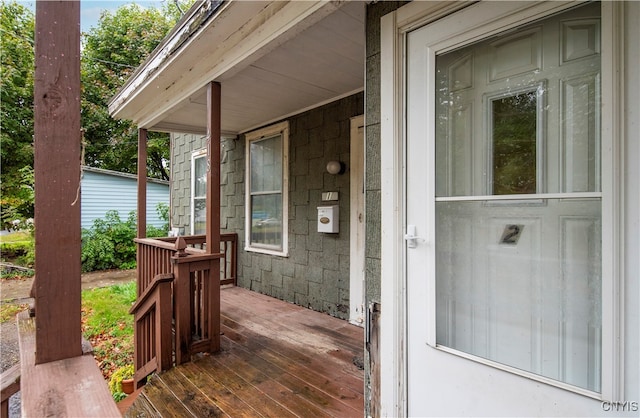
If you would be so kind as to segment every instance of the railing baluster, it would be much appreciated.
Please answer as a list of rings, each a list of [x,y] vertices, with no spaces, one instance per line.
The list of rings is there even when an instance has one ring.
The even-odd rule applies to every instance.
[[[189,360],[192,353],[203,351],[217,351],[219,347],[219,316],[212,310],[219,299],[220,283],[235,283],[237,258],[237,234],[221,234],[220,254],[206,254],[204,249],[205,236],[149,239],[136,239],[138,255],[137,291],[138,299],[132,310],[135,316],[135,351],[136,387],[140,387],[148,374],[156,370],[164,370],[172,366],[172,317],[175,324],[175,362],[179,364]],[[180,247],[176,253],[176,241],[180,241]]]

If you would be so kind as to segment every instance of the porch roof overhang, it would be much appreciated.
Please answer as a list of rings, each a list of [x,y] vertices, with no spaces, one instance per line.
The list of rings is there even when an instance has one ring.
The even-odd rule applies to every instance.
[[[243,133],[294,114],[363,90],[365,65],[365,2],[311,1],[272,2],[271,1],[205,1],[194,6],[109,103],[109,112],[115,118],[132,120],[138,127],[153,131],[205,134],[207,119],[206,85],[212,80],[222,85],[221,111],[221,129],[223,134]]]

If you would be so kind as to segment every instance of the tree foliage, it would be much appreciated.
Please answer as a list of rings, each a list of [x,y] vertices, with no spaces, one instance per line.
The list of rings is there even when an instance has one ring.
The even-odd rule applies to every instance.
[[[134,4],[119,7],[113,14],[108,12],[103,13],[97,27],[93,28],[84,36],[81,71],[83,85],[82,108],[82,125],[85,132],[85,163],[91,166],[131,173],[137,173],[137,128],[129,121],[115,120],[109,116],[107,107],[109,101],[123,85],[137,67],[151,53],[173,26],[178,16],[174,4],[168,4],[163,10],[151,8],[146,9]],[[150,176],[165,179],[170,178],[163,163],[169,159],[169,135],[150,132],[149,136],[147,168]]]
[[[2,169],[0,178],[2,217],[3,221],[19,218],[28,218],[33,216],[33,190],[28,188],[32,183],[32,176],[25,167],[33,167],[33,93],[34,53],[33,46],[35,18],[31,10],[16,2],[3,2],[0,6],[0,122],[1,163]],[[23,182],[31,180],[31,184]]]
[[[105,11],[97,25],[84,34],[81,52],[82,110],[82,126],[85,132],[85,165],[137,174],[137,128],[129,121],[114,120],[109,116],[107,106],[110,99],[161,41],[181,16],[181,10],[186,10],[195,0],[166,1],[162,9],[143,8],[135,4],[123,5],[112,13]],[[35,16],[29,8],[15,1],[10,2],[2,1],[0,5],[0,55],[1,63],[0,99],[1,201],[3,222],[33,217],[33,134],[34,38]],[[149,136],[147,170],[151,177],[167,179],[169,175],[164,165],[169,157],[169,135],[150,132]]]

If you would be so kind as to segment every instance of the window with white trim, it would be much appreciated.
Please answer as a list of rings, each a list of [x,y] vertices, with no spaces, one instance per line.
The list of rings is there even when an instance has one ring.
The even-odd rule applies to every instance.
[[[245,234],[246,250],[276,255],[286,256],[288,252],[288,134],[288,122],[285,122],[246,134],[246,229]]]
[[[207,151],[205,149],[192,152],[191,165],[191,235],[198,235],[206,233],[206,193],[207,171]]]

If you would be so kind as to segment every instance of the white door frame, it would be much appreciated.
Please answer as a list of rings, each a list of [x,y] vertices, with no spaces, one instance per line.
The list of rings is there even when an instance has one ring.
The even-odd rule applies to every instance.
[[[404,38],[408,32],[469,5],[468,3],[448,2],[413,2],[381,18],[381,195],[381,291],[380,358],[387,360],[380,365],[380,403],[382,416],[407,416],[407,410],[407,346],[406,277],[404,232],[405,196],[404,172],[405,168],[404,99],[404,71],[402,58],[404,53]],[[603,324],[608,323],[615,326],[603,330],[603,360],[609,364],[603,364],[603,398],[616,401],[623,394],[624,346],[621,333],[625,310],[624,300],[620,295],[624,280],[624,257],[618,254],[617,259],[603,259],[603,276],[611,279],[603,281],[603,295],[610,295],[610,305],[603,310]],[[622,31],[613,29],[623,26],[623,6],[607,4],[603,11],[603,44],[603,71],[602,101],[614,105],[604,109],[603,118],[613,122],[602,129],[618,132],[624,131],[624,119],[611,114],[611,107],[624,114],[624,90],[617,70],[622,62],[620,49],[604,47],[622,45]],[[617,171],[603,166],[603,194],[609,195],[604,201],[609,203],[603,209],[603,219],[609,217],[608,228],[603,229],[603,253],[616,254],[624,253],[625,244],[621,221],[625,217],[621,194],[624,189],[623,179],[618,175],[606,175]],[[547,15],[552,9],[561,10],[567,7],[568,2],[529,2],[527,13],[532,17]],[[621,141],[614,141],[609,150],[605,150],[609,156],[605,160],[614,167],[620,167]],[[512,14],[506,13],[494,20],[494,34],[514,24]]]
[[[364,114],[351,118],[350,123],[350,212],[350,313],[349,320],[352,324],[363,327],[365,318],[364,309],[364,267],[365,259],[364,255],[365,241],[365,218],[364,179]]]

